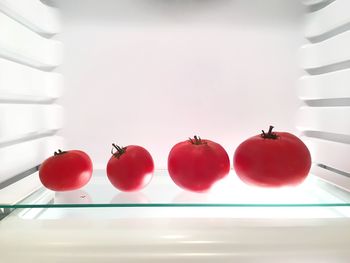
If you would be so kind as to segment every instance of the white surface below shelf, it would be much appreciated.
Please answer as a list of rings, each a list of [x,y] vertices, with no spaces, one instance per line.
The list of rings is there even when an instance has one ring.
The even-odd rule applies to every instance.
[[[242,263],[303,262],[314,263],[327,262],[347,263],[350,256],[348,245],[350,241],[350,221],[343,219],[321,220],[259,220],[219,219],[214,217],[209,219],[148,219],[90,220],[86,219],[74,220],[32,220],[8,219],[0,222],[0,230],[1,234],[0,245],[1,249],[7,252],[2,255],[4,262],[95,262],[183,262],[238,262]]]
[[[38,262],[150,262],[154,263],[161,262],[223,262],[258,263],[303,262],[311,263],[327,262],[348,263],[350,256],[348,245],[350,241],[350,219],[337,217],[350,217],[349,208],[345,207],[238,207],[191,207],[185,208],[181,207],[83,208],[44,208],[18,209],[0,222],[0,248],[7,252],[1,258],[6,262],[19,262],[23,261]],[[156,180],[143,191],[152,201],[152,187],[159,187],[161,181],[175,192],[169,193],[169,198],[183,191],[167,182],[169,178],[165,176],[160,181]],[[229,178],[233,186],[240,183],[232,173]],[[100,189],[99,194],[108,194],[109,183]],[[231,185],[224,181],[214,187],[219,188]],[[110,198],[121,193],[110,186],[112,190]],[[104,178],[96,177],[102,187]],[[292,190],[307,188],[309,183]],[[96,187],[96,180],[89,187]],[[84,190],[88,194],[90,190],[88,186]],[[276,189],[281,192],[289,189]],[[213,189],[210,195],[219,190]]]

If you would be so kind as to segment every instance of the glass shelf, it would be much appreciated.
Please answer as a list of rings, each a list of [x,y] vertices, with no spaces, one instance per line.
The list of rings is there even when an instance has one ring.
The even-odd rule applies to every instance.
[[[237,176],[232,172],[224,179],[220,181],[207,193],[194,193],[182,190],[173,183],[166,170],[157,170],[151,182],[146,188],[139,192],[130,193],[122,192],[114,188],[108,180],[104,171],[95,171],[91,180],[84,188],[75,191],[63,192],[55,192],[48,190],[43,187],[18,203],[12,205],[0,203],[0,208],[57,208],[92,207],[327,207],[350,206],[350,193],[317,178],[316,176],[310,175],[304,183],[296,187],[289,187],[274,189],[270,189],[248,186],[241,182]]]

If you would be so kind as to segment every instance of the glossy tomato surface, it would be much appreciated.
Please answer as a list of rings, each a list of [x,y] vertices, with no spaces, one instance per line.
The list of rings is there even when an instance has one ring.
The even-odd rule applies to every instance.
[[[271,135],[269,139],[268,132],[263,134],[254,136],[241,143],[236,150],[234,156],[233,161],[234,169],[241,180],[248,184],[252,185],[268,187],[276,187],[293,185],[297,185],[304,181],[308,174],[311,166],[311,158],[310,153],[307,147],[299,138],[292,134],[285,132],[273,132],[270,126]],[[264,134],[268,137],[264,139]]]
[[[215,142],[197,137],[192,139],[178,143],[170,151],[168,159],[168,170],[172,179],[177,185],[186,190],[198,192],[205,192],[209,190],[213,184],[227,175],[230,169],[230,163],[228,154],[222,146]]]
[[[88,183],[92,175],[93,166],[90,158],[85,152],[77,150],[73,150],[69,151],[60,151],[53,156],[49,158],[43,162],[39,169],[39,176],[42,183],[46,188],[56,191],[67,191],[79,189]]]
[[[151,180],[153,176],[154,167],[154,163],[151,154],[144,148],[140,146],[134,145],[127,146],[122,148],[113,144],[114,147],[118,147],[116,153],[112,155],[107,165],[107,174],[108,178],[114,187],[122,191],[136,191],[140,190],[146,186]]]

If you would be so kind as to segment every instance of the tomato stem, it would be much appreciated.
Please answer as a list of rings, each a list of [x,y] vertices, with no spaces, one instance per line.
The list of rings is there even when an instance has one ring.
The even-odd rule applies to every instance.
[[[55,150],[54,155],[55,156],[60,155],[66,153],[66,151],[62,151],[61,149],[58,149],[57,153]]]
[[[115,157],[119,159],[121,155],[125,153],[127,148],[128,147],[121,147],[113,143],[112,144],[113,148],[111,150],[111,154]],[[113,152],[114,149],[118,150],[115,152]]]
[[[195,145],[199,145],[206,144],[206,142],[201,140],[200,136],[198,136],[194,135],[194,139],[193,139],[189,137],[189,141],[193,144]]]
[[[262,132],[261,137],[265,139],[277,139],[278,137],[278,135],[276,133],[272,132],[272,131],[274,127],[270,125],[269,128],[268,132],[266,134],[264,130],[262,130]]]

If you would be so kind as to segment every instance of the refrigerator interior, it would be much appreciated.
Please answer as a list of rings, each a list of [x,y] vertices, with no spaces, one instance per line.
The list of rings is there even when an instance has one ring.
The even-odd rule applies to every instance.
[[[67,148],[85,150],[91,155],[96,169],[104,169],[110,156],[111,143],[142,145],[151,151],[157,169],[166,169],[168,153],[174,144],[196,134],[221,143],[232,158],[235,149],[241,141],[268,128],[270,124],[275,125],[277,130],[296,132],[296,113],[301,103],[296,94],[296,83],[301,71],[296,53],[304,41],[302,30],[303,6],[297,1],[225,1],[102,1],[55,1],[62,15],[62,32],[56,36],[64,45],[63,51],[64,55],[63,63],[58,69],[64,76],[64,95],[56,102],[64,108],[64,127],[59,134],[65,138]]]
[[[106,0],[0,0],[0,240],[1,262],[97,262],[224,262],[349,262],[350,166],[348,159],[350,151],[350,68],[350,0],[216,0],[122,0],[118,1]],[[228,152],[232,163],[233,152],[241,141],[274,124],[276,130],[297,133],[308,146],[312,155],[313,167],[307,180],[297,188],[263,189],[245,186],[232,171],[207,194],[197,194],[183,191],[172,182],[166,170],[167,154],[174,144],[195,134],[221,143]],[[105,169],[112,141],[122,145],[141,144],[151,152],[156,165],[155,175],[150,185],[142,191],[130,194],[115,190],[106,178]],[[57,149],[83,149],[92,157],[95,170],[91,182],[80,190],[62,193],[50,191],[42,187],[38,177],[38,166]]]
[[[344,11],[349,4],[345,1],[306,1],[250,0],[188,1],[142,0],[122,1],[103,0],[72,1],[64,0],[29,1],[24,4],[2,0],[0,18],[3,25],[0,42],[0,123],[0,188],[1,205],[5,209],[24,208],[17,212],[24,217],[51,218],[94,216],[93,210],[102,211],[102,206],[112,217],[135,216],[167,216],[210,217],[214,208],[222,217],[348,217],[349,161],[348,163],[350,125],[349,120],[349,90],[346,85],[350,79],[348,65],[350,57],[346,48],[350,38],[347,30],[348,14]],[[310,178],[299,188],[267,191],[245,187],[235,176],[233,172],[208,195],[193,194],[182,191],[172,184],[166,171],[167,156],[172,145],[195,134],[220,142],[228,152],[231,160],[235,149],[241,141],[266,129],[272,124],[277,129],[298,134],[309,145],[314,164]],[[152,153],[157,171],[156,177],[148,188],[137,194],[124,194],[109,186],[104,171],[109,158],[112,141],[122,145],[133,144],[142,145]],[[38,177],[38,165],[60,147],[85,150],[92,157],[95,171],[91,184],[80,191],[64,194],[42,190]],[[91,210],[79,209],[79,205],[94,206]],[[232,203],[244,206],[231,208]],[[152,204],[164,205],[152,208]],[[139,207],[128,207],[131,203]],[[328,183],[316,179],[320,177]]]

